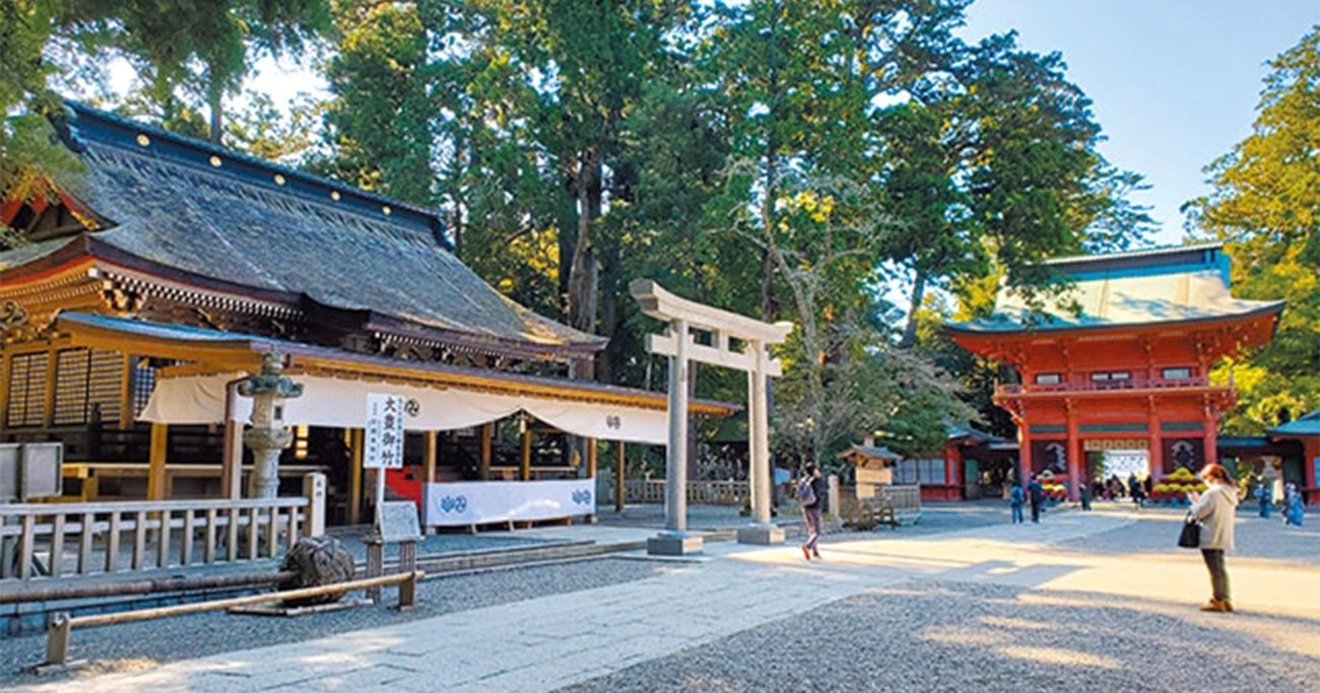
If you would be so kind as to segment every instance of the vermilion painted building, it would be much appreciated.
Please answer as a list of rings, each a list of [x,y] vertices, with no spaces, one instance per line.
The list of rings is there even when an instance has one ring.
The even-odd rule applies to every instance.
[[[1218,242],[1100,256],[1061,258],[1048,263],[1073,286],[1033,312],[1022,295],[1010,289],[1001,291],[992,317],[948,325],[955,341],[976,354],[1014,367],[1020,382],[996,387],[995,403],[1009,412],[1018,426],[1020,447],[1018,479],[1049,469],[1061,480],[1092,479],[1100,463],[1124,477],[1131,471],[1161,479],[1180,465],[1195,469],[1216,457],[1217,424],[1222,413],[1236,405],[1233,385],[1211,385],[1207,374],[1220,358],[1270,342],[1284,303],[1241,300],[1230,296],[1230,260]],[[1070,492],[1075,499],[1079,486],[1070,482]]]

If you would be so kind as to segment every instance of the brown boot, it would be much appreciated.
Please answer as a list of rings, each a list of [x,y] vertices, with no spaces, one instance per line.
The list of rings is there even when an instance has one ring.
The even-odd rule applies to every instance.
[[[1227,602],[1215,599],[1212,598],[1208,603],[1200,606],[1198,610],[1205,612],[1215,612],[1224,613],[1231,610]]]

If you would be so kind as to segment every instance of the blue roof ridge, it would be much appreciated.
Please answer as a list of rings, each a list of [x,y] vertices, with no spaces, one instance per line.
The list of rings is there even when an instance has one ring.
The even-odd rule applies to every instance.
[[[1196,251],[1202,251],[1223,248],[1223,241],[1206,241],[1206,242],[1178,245],[1157,246],[1114,253],[1073,255],[1050,258],[1038,264],[1047,265],[1068,264],[1104,261],[1125,258],[1137,258]]]

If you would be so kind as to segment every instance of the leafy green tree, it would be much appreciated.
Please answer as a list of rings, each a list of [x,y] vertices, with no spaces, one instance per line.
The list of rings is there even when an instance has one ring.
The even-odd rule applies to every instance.
[[[225,98],[237,94],[256,60],[263,56],[300,53],[329,29],[329,5],[321,0],[63,0],[60,13],[54,17],[59,32],[99,51],[115,51],[133,63],[143,84],[142,97],[170,111],[175,101],[204,104],[208,112],[207,133],[212,142],[222,142]]]
[[[1243,298],[1285,300],[1287,304],[1272,342],[1257,352],[1223,362],[1211,376],[1220,383],[1235,379],[1241,404],[1224,419],[1224,430],[1252,434],[1320,407],[1320,155],[1320,28],[1317,24],[1294,46],[1271,61],[1252,134],[1206,168],[1215,190],[1209,195],[1185,206],[1193,232],[1224,241],[1232,258],[1234,294]]]
[[[73,167],[74,163],[64,150],[50,143],[52,132],[46,117],[61,108],[59,101],[48,89],[47,82],[55,67],[43,59],[43,50],[49,41],[55,19],[62,7],[61,3],[26,0],[0,0],[0,75],[0,110],[4,115],[0,125],[0,193],[10,199],[27,199],[43,189],[44,172]],[[11,245],[20,240],[0,224],[0,243]]]

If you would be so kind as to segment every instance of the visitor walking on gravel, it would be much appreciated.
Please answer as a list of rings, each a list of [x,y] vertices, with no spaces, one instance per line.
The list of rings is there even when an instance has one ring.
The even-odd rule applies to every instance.
[[[1037,476],[1033,476],[1031,482],[1028,487],[1028,495],[1031,508],[1032,522],[1039,525],[1041,511],[1044,498],[1044,488]]]
[[[822,501],[826,494],[826,483],[816,465],[809,464],[805,467],[803,476],[799,481],[797,487],[797,498],[802,507],[807,533],[807,541],[800,546],[805,558],[809,561],[812,557],[821,558],[817,546],[821,532],[821,517]]]
[[[1304,499],[1294,483],[1288,483],[1285,490],[1284,526],[1293,525],[1301,527],[1303,523],[1304,511]]]
[[[1011,488],[1010,492],[1011,524],[1018,524],[1024,522],[1023,511],[1023,506],[1025,502],[1025,493],[1020,485],[1014,484]]]
[[[1204,494],[1192,494],[1193,504],[1188,512],[1202,524],[1200,548],[1211,579],[1212,597],[1208,603],[1200,607],[1201,611],[1224,612],[1233,612],[1225,563],[1225,552],[1234,547],[1234,523],[1238,498],[1233,480],[1223,466],[1212,463],[1202,468],[1199,477],[1209,486]]]

